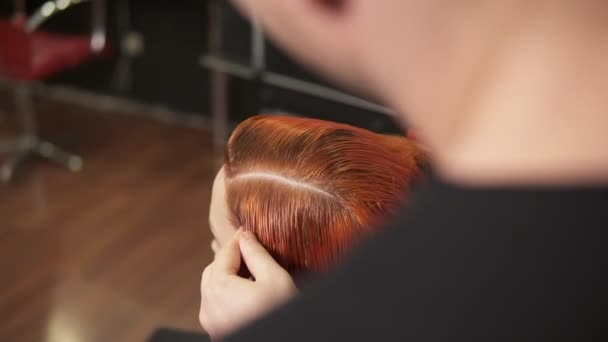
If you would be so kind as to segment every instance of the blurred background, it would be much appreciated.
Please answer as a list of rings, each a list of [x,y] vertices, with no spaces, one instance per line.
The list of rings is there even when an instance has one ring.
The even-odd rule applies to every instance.
[[[158,1],[154,0],[1,0],[0,11],[0,341],[145,341],[159,327],[198,331],[199,275],[212,258],[207,220],[211,185],[221,161],[223,145],[234,125],[257,112],[313,117],[342,122],[381,132],[400,133],[389,110],[371,100],[346,92],[302,69],[268,41],[261,30],[238,15],[228,2],[217,0]]]

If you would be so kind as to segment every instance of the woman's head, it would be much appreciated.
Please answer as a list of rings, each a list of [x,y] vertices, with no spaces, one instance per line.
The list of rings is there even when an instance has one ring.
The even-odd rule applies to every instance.
[[[252,231],[281,265],[291,272],[324,270],[341,256],[356,240],[369,233],[385,218],[395,213],[413,183],[421,174],[420,164],[424,161],[422,154],[413,143],[402,137],[380,135],[347,125],[312,119],[271,116],[256,116],[241,123],[233,133],[227,145],[224,165],[218,174],[214,186],[210,220],[217,244],[225,241],[237,227]]]

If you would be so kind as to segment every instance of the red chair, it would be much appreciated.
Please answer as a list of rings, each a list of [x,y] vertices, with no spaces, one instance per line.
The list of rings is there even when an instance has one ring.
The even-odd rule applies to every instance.
[[[51,0],[46,2],[29,17],[24,16],[25,0],[15,1],[17,10],[15,16],[10,19],[0,19],[0,75],[16,83],[15,89],[19,118],[23,126],[24,131],[21,137],[5,145],[2,149],[13,153],[0,170],[1,181],[9,181],[13,178],[15,170],[29,156],[36,155],[56,162],[74,171],[81,170],[83,160],[78,156],[69,153],[51,143],[40,138],[37,131],[31,92],[31,82],[43,80],[52,75],[85,63],[101,55],[107,51],[105,28],[105,0],[91,0],[92,14],[92,33],[82,35],[69,35],[46,32],[37,29],[49,18],[77,4],[90,1],[84,0]]]

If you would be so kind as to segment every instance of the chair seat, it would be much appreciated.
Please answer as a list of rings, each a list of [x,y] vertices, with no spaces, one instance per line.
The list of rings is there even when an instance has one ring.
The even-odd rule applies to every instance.
[[[65,70],[75,67],[108,51],[108,48],[100,53],[92,50],[90,44],[91,39],[90,35],[71,35],[38,31],[26,34],[22,24],[12,22],[0,21],[0,34],[3,38],[0,42],[4,51],[8,51],[8,55],[4,59],[2,67],[4,73],[11,79],[25,81],[40,80]]]
[[[28,75],[23,75],[29,80],[36,80],[43,79],[51,75],[79,65],[92,58],[97,54],[91,50],[90,43],[90,37],[86,35],[71,36],[44,32],[37,32],[30,34],[31,58],[32,58]]]

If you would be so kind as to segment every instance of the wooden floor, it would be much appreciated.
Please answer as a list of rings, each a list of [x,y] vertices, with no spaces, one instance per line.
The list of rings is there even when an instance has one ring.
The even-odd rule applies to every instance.
[[[155,328],[162,326],[198,330],[199,281],[201,272],[211,259],[210,236],[207,223],[210,189],[216,167],[210,146],[210,135],[206,131],[165,124],[133,116],[99,112],[41,99],[38,103],[43,136],[85,157],[85,167],[80,173],[72,173],[48,162],[33,160],[20,169],[14,184],[0,186],[0,341],[144,341]],[[0,140],[15,132],[9,111],[0,118]],[[7,94],[0,96],[0,108],[10,107]]]

